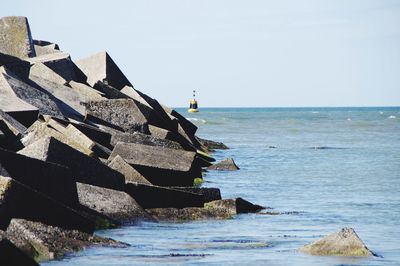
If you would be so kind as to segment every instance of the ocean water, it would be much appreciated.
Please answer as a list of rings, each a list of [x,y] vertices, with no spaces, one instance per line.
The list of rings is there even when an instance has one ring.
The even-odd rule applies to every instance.
[[[42,265],[173,265],[177,264],[198,265],[400,265],[400,107],[387,108],[310,108],[202,109],[198,114],[187,114],[183,108],[178,110],[199,127],[198,136],[224,142],[231,150],[218,151],[213,154],[218,161],[231,156],[242,170],[234,172],[207,172],[204,187],[220,187],[223,198],[242,197],[255,203],[273,208],[271,211],[288,213],[279,215],[243,214],[229,220],[180,223],[148,223],[111,230],[97,232],[97,234],[129,243],[130,247],[121,249],[105,248],[90,248],[82,252],[71,254],[62,260],[49,262]],[[337,231],[343,227],[353,227],[364,243],[380,257],[358,258],[328,257],[311,256],[297,252],[298,248],[327,234]]]

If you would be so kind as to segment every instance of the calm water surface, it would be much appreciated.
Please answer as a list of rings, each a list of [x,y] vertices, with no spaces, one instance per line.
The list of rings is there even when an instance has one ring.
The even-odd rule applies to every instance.
[[[390,108],[311,108],[203,109],[197,114],[187,114],[184,109],[178,110],[199,127],[198,136],[225,142],[231,150],[214,152],[214,156],[218,161],[231,156],[242,169],[235,172],[207,172],[204,186],[220,188],[224,198],[239,196],[258,204],[274,208],[274,211],[295,212],[290,214],[272,216],[255,214],[239,215],[232,220],[194,222],[178,224],[170,223],[150,223],[99,232],[97,234],[129,243],[131,247],[122,249],[102,248],[92,248],[43,265],[164,265],[173,264],[208,265],[400,265],[400,107]],[[369,258],[315,257],[296,252],[297,248],[346,226],[353,227],[367,246],[382,257]]]

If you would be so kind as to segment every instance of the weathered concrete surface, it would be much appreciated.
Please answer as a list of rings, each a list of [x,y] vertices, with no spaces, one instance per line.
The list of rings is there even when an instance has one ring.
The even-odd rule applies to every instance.
[[[83,102],[86,103],[90,101],[95,101],[106,100],[103,93],[99,92],[99,91],[92,88],[82,83],[77,82],[73,81],[71,81],[68,83],[70,87],[83,97]]]
[[[75,70],[75,66],[71,59],[69,54],[61,52],[57,53],[53,53],[47,54],[27,59],[32,63],[34,64],[37,63],[42,63],[51,69],[67,81],[74,80],[76,80]]]
[[[45,64],[39,62],[34,64],[33,64],[30,69],[29,77],[31,80],[33,76],[41,77],[42,78],[53,82],[59,84],[66,85],[68,82],[61,76],[45,65]]]
[[[18,149],[22,147],[16,143],[25,131],[26,131],[26,127],[20,123],[12,117],[6,113],[0,110],[0,131],[2,136],[0,140],[0,147],[1,147],[9,149]]]
[[[35,107],[38,109],[40,114],[45,115],[49,115],[57,117],[62,117],[63,113],[59,107],[59,103],[56,101],[55,97],[37,89],[29,85],[21,80],[11,72],[6,69],[2,76],[4,77],[3,81],[10,87],[18,98]],[[30,126],[23,123],[16,118],[20,122],[26,126]]]
[[[0,52],[0,66],[4,66],[12,72],[21,79],[25,80],[28,79],[31,64],[27,61],[21,59],[17,57],[5,54]]]
[[[37,76],[30,76],[31,81],[32,81],[44,91],[53,96],[57,100],[59,108],[61,108],[65,116],[82,121],[85,114],[85,107],[80,103],[85,101],[85,98],[76,91],[71,89],[71,88],[58,83],[53,82]]]
[[[145,105],[150,108],[152,108],[146,100],[139,94],[137,90],[136,90],[131,86],[125,86],[119,91],[122,93],[139,102]]]
[[[7,71],[4,67],[0,67],[0,109],[10,115],[15,119],[24,125],[28,125],[32,123],[37,119],[39,112],[38,108],[24,101],[17,97],[16,93],[14,92],[13,87],[9,82]]]
[[[152,136],[161,139],[165,139],[177,142],[186,150],[191,151],[196,151],[196,149],[188,140],[178,133],[161,128],[151,125],[149,125],[149,130]]]
[[[112,99],[114,100],[94,101],[88,102],[86,105],[86,110],[87,116],[90,115],[98,118],[105,121],[110,124],[117,126],[121,128],[125,131],[130,132],[139,131],[145,133],[149,133],[147,120],[146,119],[132,99]]]
[[[351,228],[343,228],[337,232],[331,234],[320,239],[299,249],[299,251],[307,253],[312,255],[327,256],[369,256],[374,255],[366,246],[358,236],[355,231]]]
[[[0,175],[12,177],[15,180],[52,198],[69,206],[74,207],[78,205],[78,196],[73,175],[69,168],[59,165],[45,162],[9,151],[0,148]]]
[[[0,176],[0,229],[6,229],[12,218],[19,218],[42,222],[47,224],[61,227],[67,229],[74,229],[89,233],[93,233],[94,227],[94,221],[89,220],[72,209],[20,183],[11,178]]]
[[[209,150],[222,149],[229,149],[224,143],[220,142],[218,142],[201,138],[197,137],[196,137],[199,142]]]
[[[202,195],[205,203],[217,200],[221,200],[221,196],[220,189],[218,188],[208,188],[190,187],[169,187],[176,190],[179,190],[196,194]]]
[[[136,183],[143,184],[152,185],[149,181],[136,170],[131,166],[123,159],[118,155],[116,155],[108,165],[111,168],[119,172],[125,176],[125,182],[128,183]]]
[[[58,44],[52,43],[47,41],[39,40],[33,40],[36,56],[41,56],[47,54],[55,53],[59,53],[61,52],[59,47]]]
[[[75,63],[79,68],[87,77],[87,81],[89,85],[93,86],[97,81],[101,81],[114,87],[120,91],[125,85],[132,86],[132,85],[125,76],[106,51],[98,53],[86,58],[80,59]]]
[[[159,208],[145,209],[152,217],[158,221],[177,222],[188,221],[205,220],[214,219],[219,220],[232,218],[235,215],[227,209],[221,208],[207,208],[191,207],[181,209],[173,208]]]
[[[167,208],[171,207],[175,208],[194,207],[204,207],[204,199],[202,195],[186,192],[179,190],[172,189],[135,183],[127,183],[125,186],[125,191],[139,203],[144,209],[151,208]]]
[[[79,143],[82,147],[84,147],[88,149],[93,149],[96,144],[95,142],[94,142],[79,130],[74,126],[71,124],[69,124],[62,133],[70,138],[72,138],[75,142]]]
[[[166,113],[171,115],[176,118],[183,129],[188,135],[194,136],[197,130],[197,126],[196,126],[192,123],[189,121],[183,116],[173,109],[163,105],[161,105],[163,109]]]
[[[111,145],[115,146],[118,142],[133,143],[141,144],[146,145],[158,147],[182,150],[183,148],[179,143],[172,141],[158,138],[138,132],[133,132],[131,133],[125,133],[113,134],[111,140]]]
[[[27,255],[19,248],[15,245],[9,240],[8,241],[7,236],[5,232],[0,230],[0,261],[2,265],[13,266],[39,266],[32,258]]]
[[[241,198],[233,198],[235,199],[230,199],[218,200],[206,203],[204,207],[207,208],[221,208],[229,210],[232,214],[233,215],[243,213],[251,213],[258,212],[266,208],[264,207],[253,204]]]
[[[79,201],[81,204],[102,214],[119,224],[130,224],[145,220],[151,220],[150,216],[145,211],[130,195],[124,192],[100,187],[90,185],[81,183],[77,183],[78,194],[79,196]]]
[[[164,186],[192,186],[195,178],[201,177],[201,169],[195,162],[196,153],[187,151],[144,145],[133,143],[123,143],[121,142],[116,144],[109,159],[112,160],[115,156],[120,155],[125,161],[131,165],[147,179],[153,184]]]
[[[48,122],[43,122],[37,121],[27,129],[23,137],[19,142],[24,146],[28,146],[35,142],[44,137],[52,137],[64,143],[80,152],[89,156],[93,157],[93,151],[89,149],[81,144],[79,139],[75,139],[65,133],[66,131],[64,128],[60,129],[61,125],[54,122],[51,118]]]
[[[0,52],[22,58],[27,57],[31,57],[35,56],[35,52],[32,38],[29,26],[28,20],[26,17],[14,16],[7,17],[0,18]]]
[[[106,83],[101,81],[97,81],[93,86],[93,88],[100,92],[104,94],[106,98],[111,99],[126,99],[131,98],[118,90],[112,86]]]
[[[44,137],[22,149],[22,150],[18,153],[45,161],[64,165],[70,168],[76,181],[88,184],[119,190],[124,190],[125,179],[123,175],[105,165],[100,161],[90,157],[61,142],[52,137]]]
[[[13,242],[37,261],[44,261],[52,259],[59,259],[68,253],[79,251],[87,247],[95,245],[98,246],[121,247],[126,247],[126,244],[107,238],[105,238],[82,232],[75,230],[68,230],[55,226],[48,225],[43,223],[30,221],[22,219],[13,219],[7,229],[6,233]]]
[[[233,171],[241,169],[237,166],[232,158],[227,158],[222,161],[208,167],[209,170],[220,170]]]

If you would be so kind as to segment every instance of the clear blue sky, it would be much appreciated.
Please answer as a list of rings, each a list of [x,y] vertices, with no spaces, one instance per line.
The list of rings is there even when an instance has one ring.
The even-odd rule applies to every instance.
[[[108,51],[136,88],[171,106],[187,106],[192,90],[196,88],[200,106],[369,106],[400,105],[400,1],[369,0],[317,1],[265,1],[203,0],[81,1],[2,0],[0,15],[20,15],[28,17],[34,38],[53,41],[59,44],[62,50],[70,53],[74,60],[104,50]]]

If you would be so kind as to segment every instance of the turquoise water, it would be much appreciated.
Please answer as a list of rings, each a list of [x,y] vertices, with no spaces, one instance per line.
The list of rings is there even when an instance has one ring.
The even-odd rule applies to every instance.
[[[217,161],[231,156],[242,169],[235,172],[208,172],[205,178],[207,187],[219,187],[224,198],[239,196],[258,204],[271,207],[280,212],[292,212],[291,214],[275,215],[246,214],[227,221],[208,221],[177,224],[161,223],[144,223],[140,225],[98,232],[98,234],[129,243],[131,247],[122,249],[102,248],[92,248],[43,265],[154,265],[179,264],[202,265],[400,265],[400,107],[388,108],[312,108],[202,109],[198,114],[187,114],[184,109],[178,110],[199,126],[198,136],[225,142],[231,149],[213,153]],[[299,247],[346,226],[353,227],[367,246],[381,257],[365,258],[350,258],[309,256],[295,251]]]

